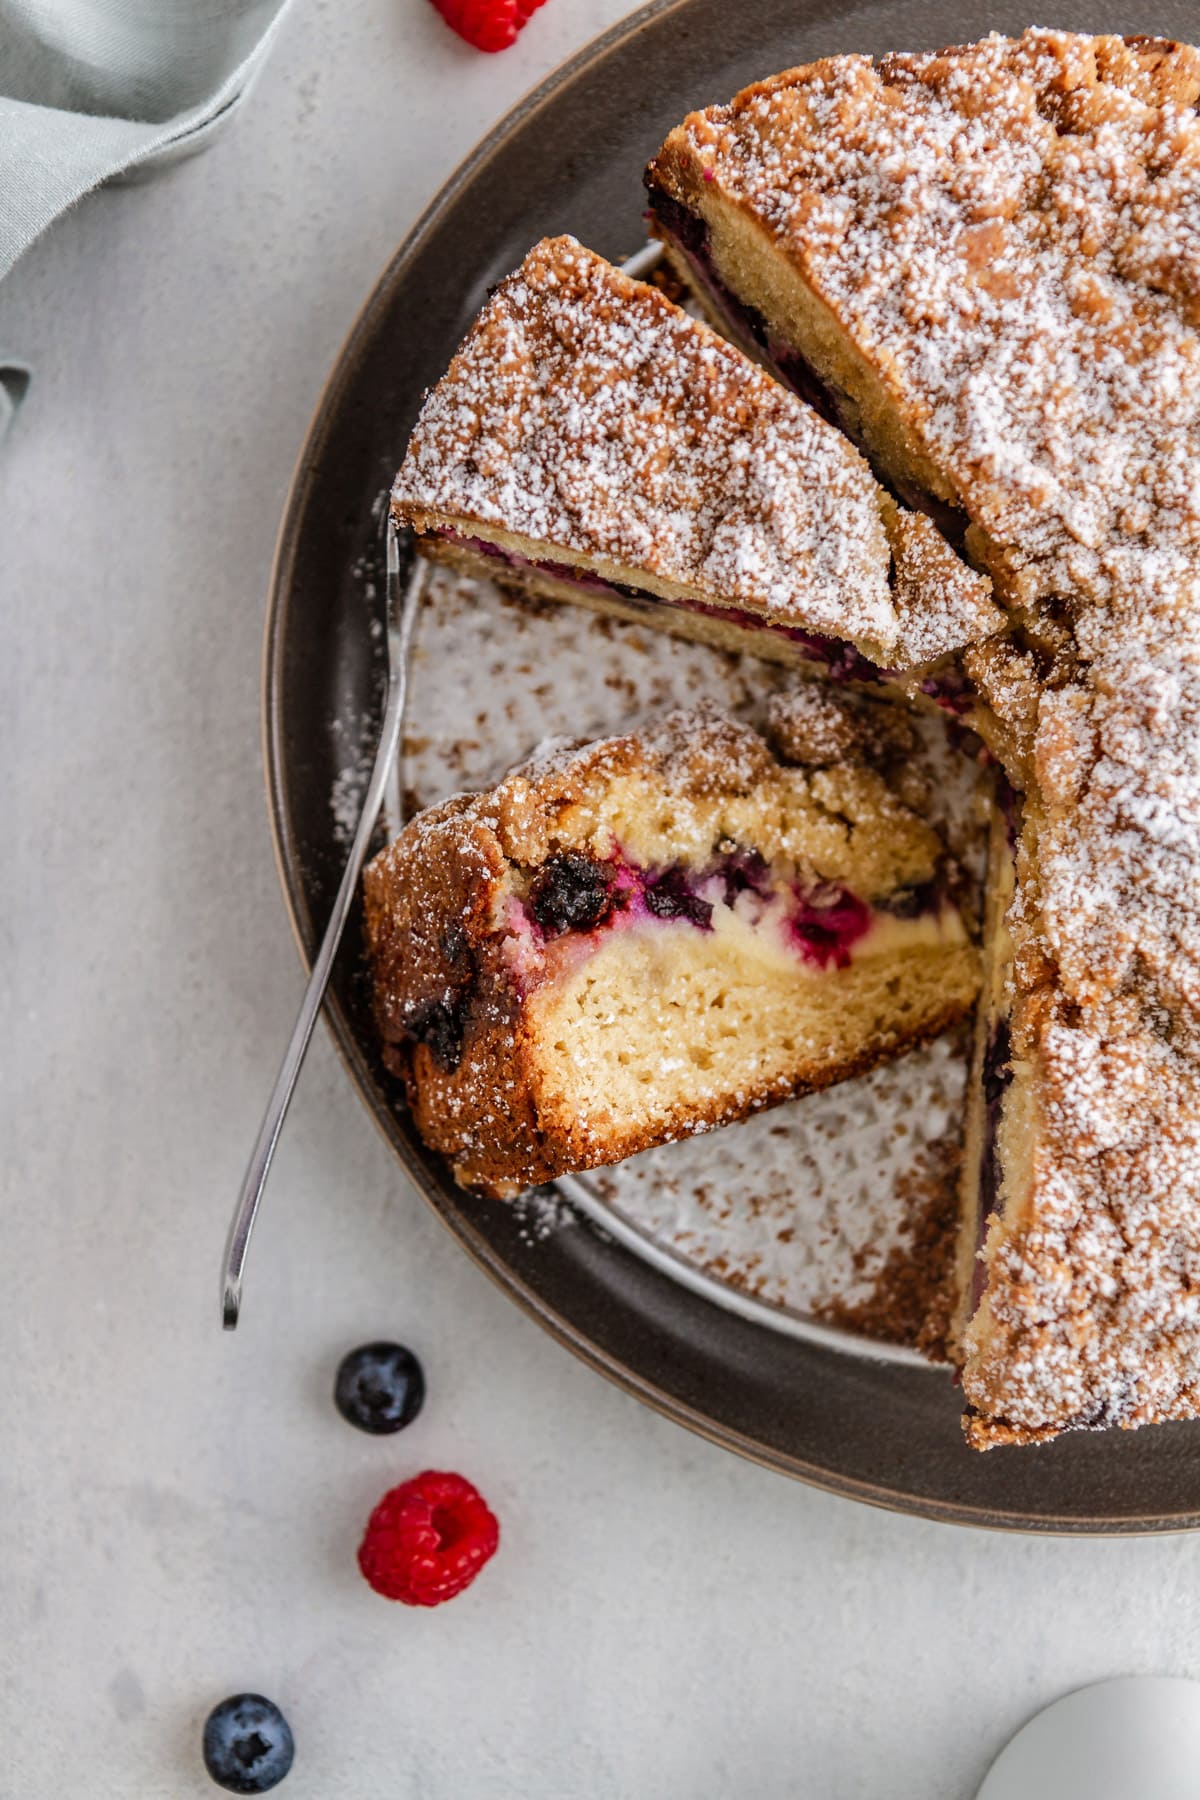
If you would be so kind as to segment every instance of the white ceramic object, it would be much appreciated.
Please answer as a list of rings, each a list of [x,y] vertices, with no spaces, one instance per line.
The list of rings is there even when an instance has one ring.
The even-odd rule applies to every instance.
[[[1200,1793],[1200,1683],[1175,1677],[1133,1676],[1105,1681],[1069,1694],[1034,1717],[1006,1746],[984,1781],[976,1800],[1195,1800]]]

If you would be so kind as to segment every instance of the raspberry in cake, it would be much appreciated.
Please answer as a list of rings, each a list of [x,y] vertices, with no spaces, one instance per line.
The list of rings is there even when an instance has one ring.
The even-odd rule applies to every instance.
[[[893,710],[837,698],[814,687],[771,702],[762,732],[709,708],[673,714],[643,731],[591,744],[548,744],[486,794],[457,797],[418,816],[365,872],[366,924],[378,1022],[389,1067],[403,1077],[422,1138],[448,1158],[459,1183],[500,1198],[567,1172],[614,1162],[647,1146],[697,1132],[858,1073],[936,1035],[969,1012],[978,988],[977,956],[960,905],[962,881],[935,830],[900,800],[883,772],[897,745],[876,716]]]
[[[963,687],[943,665],[949,654],[1001,627],[988,580],[965,565],[924,515],[907,511],[879,488],[863,460],[843,436],[741,353],[646,284],[632,280],[569,237],[544,240],[493,294],[442,379],[427,397],[391,495],[394,516],[417,532],[424,552],[551,598],[568,600],[847,681],[885,686],[903,672],[908,687],[953,705]]]
[[[777,368],[852,435],[896,494],[928,511],[993,579],[1012,629],[966,650],[963,663],[993,719],[992,741],[1024,795],[1011,902],[995,905],[971,1137],[984,1188],[967,1197],[965,1239],[991,1204],[979,1276],[965,1257],[964,1385],[973,1444],[1041,1441],[1067,1429],[1195,1416],[1200,1409],[1200,1036],[1200,117],[1200,52],[1172,42],[1035,31],[932,54],[836,58],[782,74],[684,122],[649,170],[653,205],[676,262]]]

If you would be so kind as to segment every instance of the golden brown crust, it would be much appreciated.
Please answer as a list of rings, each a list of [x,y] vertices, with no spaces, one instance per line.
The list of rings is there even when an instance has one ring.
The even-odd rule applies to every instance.
[[[416,1127],[424,1140],[467,1168],[478,1166],[482,1184],[510,1193],[544,1177],[537,1165],[538,1128],[521,1070],[524,1045],[519,1003],[491,924],[490,901],[505,872],[505,857],[497,834],[471,813],[471,802],[458,796],[414,821],[421,853],[403,859],[384,851],[364,871],[365,932],[371,959],[375,1013],[387,1067],[404,1080]],[[438,1055],[436,1047],[451,1046],[470,1033],[470,1064],[446,1067],[454,1053]],[[514,1152],[527,1145],[526,1165],[514,1182]],[[418,1041],[417,1032],[428,1033],[433,1043]]]

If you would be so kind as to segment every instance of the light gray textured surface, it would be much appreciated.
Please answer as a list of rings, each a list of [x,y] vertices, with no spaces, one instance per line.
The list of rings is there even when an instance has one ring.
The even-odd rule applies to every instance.
[[[224,1692],[258,1686],[284,1704],[298,1737],[288,1800],[813,1797],[966,1800],[1005,1737],[1041,1704],[1076,1684],[1126,1670],[1200,1674],[1200,1540],[1057,1542],[991,1537],[874,1513],[745,1466],[656,1418],[573,1361],[489,1287],[404,1184],[322,1038],[318,1040],[272,1181],[238,1336],[219,1333],[215,1275],[228,1210],[301,982],[273,871],[258,765],[258,656],[268,562],[290,468],[329,362],[387,253],[454,162],[518,93],[626,7],[621,0],[551,0],[513,53],[484,60],[457,46],[421,0],[311,0],[291,19],[253,101],[212,153],[148,186],[95,196],[40,243],[0,291],[0,342],[34,361],[39,379],[0,465],[0,573],[6,622],[0,743],[9,777],[3,811],[3,1443],[0,1447],[0,1795],[5,1800],[200,1800],[199,1723]],[[352,1558],[364,1514],[383,1487],[426,1464],[463,1467],[501,1514],[503,1551],[469,1595],[435,1614],[393,1608],[364,1589]],[[428,1410],[405,1438],[371,1442],[341,1425],[326,1396],[338,1353],[384,1331],[407,1339],[428,1363]]]

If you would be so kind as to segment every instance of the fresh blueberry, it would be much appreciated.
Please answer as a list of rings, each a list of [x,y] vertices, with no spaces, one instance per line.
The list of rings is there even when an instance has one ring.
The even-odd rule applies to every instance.
[[[367,1432],[378,1435],[394,1433],[409,1425],[420,1412],[426,1392],[422,1365],[409,1349],[395,1343],[375,1342],[352,1351],[339,1363],[333,1396],[339,1412],[350,1423]]]
[[[261,1695],[250,1693],[228,1697],[212,1710],[202,1731],[204,1763],[212,1781],[225,1790],[238,1795],[256,1795],[268,1792],[286,1777],[293,1763],[294,1741],[289,1725],[277,1706]]]
[[[531,888],[530,909],[537,923],[551,936],[571,930],[587,930],[598,924],[611,909],[614,878],[613,871],[584,852],[566,850],[549,858],[542,867]]]

